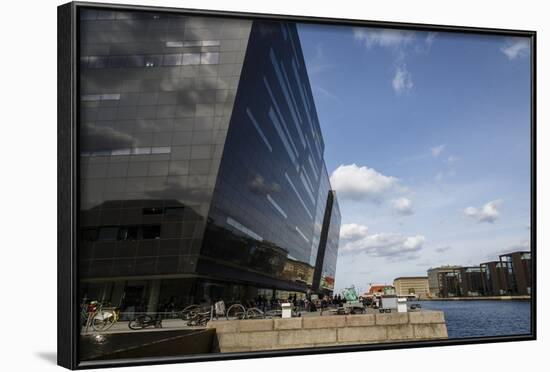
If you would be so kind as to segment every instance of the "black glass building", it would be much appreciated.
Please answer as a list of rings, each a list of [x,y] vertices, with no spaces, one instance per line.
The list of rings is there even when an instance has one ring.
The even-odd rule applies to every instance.
[[[125,309],[141,307],[153,312],[166,302],[181,304],[208,302],[222,298],[228,301],[246,301],[263,294],[278,296],[307,292],[330,293],[333,289],[341,218],[336,197],[331,188],[323,158],[324,144],[296,27],[293,23],[254,21],[147,13],[82,10],[80,16],[80,145],[81,155],[80,180],[80,228],[79,265],[81,298],[106,300]]]

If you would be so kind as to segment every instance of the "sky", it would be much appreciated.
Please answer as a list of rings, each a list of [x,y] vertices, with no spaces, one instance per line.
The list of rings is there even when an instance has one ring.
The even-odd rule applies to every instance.
[[[342,221],[335,287],[337,291],[354,284],[361,291],[367,291],[371,283],[391,283],[398,276],[425,276],[428,268],[447,264],[472,265],[498,259],[498,254],[519,250],[530,250],[530,48],[528,39],[488,35],[475,35],[305,24],[299,24],[298,30],[325,144],[324,155],[332,186],[336,191],[342,215]]]

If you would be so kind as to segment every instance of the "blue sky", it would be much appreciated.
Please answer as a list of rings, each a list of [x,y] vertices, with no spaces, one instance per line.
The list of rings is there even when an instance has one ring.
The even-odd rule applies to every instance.
[[[443,264],[474,265],[497,258],[499,253],[520,249],[529,249],[530,121],[530,50],[528,39],[503,37],[333,26],[299,25],[298,29],[325,142],[325,158],[332,185],[337,190],[342,214],[341,242],[336,275],[336,289],[352,285],[368,290],[369,283],[391,283],[396,276],[425,275],[428,268]]]

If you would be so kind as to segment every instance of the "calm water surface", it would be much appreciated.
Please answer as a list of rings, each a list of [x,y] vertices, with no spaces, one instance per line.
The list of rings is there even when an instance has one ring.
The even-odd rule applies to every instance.
[[[444,311],[449,338],[481,337],[496,336],[522,335],[531,333],[531,310],[529,301],[494,301],[477,300],[473,301],[424,301],[420,302],[422,308],[427,309]]]

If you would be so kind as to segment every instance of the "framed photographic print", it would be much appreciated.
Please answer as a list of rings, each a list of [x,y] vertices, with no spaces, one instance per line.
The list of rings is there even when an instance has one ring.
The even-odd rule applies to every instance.
[[[120,5],[77,2],[58,7],[58,363],[69,369],[492,342],[536,339],[535,38],[535,31],[509,30]]]

